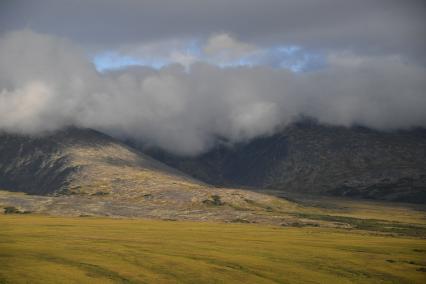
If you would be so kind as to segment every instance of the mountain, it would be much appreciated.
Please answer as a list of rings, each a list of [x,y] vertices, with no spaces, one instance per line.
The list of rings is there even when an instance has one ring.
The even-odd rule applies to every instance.
[[[52,194],[99,194],[117,192],[130,192],[142,187],[159,189],[171,186],[188,188],[206,186],[199,182],[133,149],[106,135],[94,130],[86,129],[69,128],[46,135],[37,137],[18,135],[4,134],[0,136],[0,187],[7,188],[12,190],[41,195]]]
[[[284,214],[283,211],[300,207],[292,202],[274,197],[244,190],[216,188],[199,181],[152,158],[124,144],[113,138],[94,130],[88,129],[69,128],[35,137],[2,133],[0,137],[0,188],[8,191],[0,191],[0,208],[14,208],[12,212],[34,212],[46,214],[81,216],[89,215],[125,217],[139,217],[181,220],[210,220],[234,222],[262,222],[280,224],[288,224],[294,222],[295,218],[294,214]]]
[[[139,146],[144,152],[165,163],[208,183],[220,186],[232,186],[273,189],[290,192],[342,196],[421,203],[426,203],[426,130],[420,129],[405,131],[382,132],[362,127],[343,127],[320,125],[314,121],[306,120],[291,125],[275,135],[257,138],[250,141],[229,146],[224,144],[219,145],[208,152],[195,157],[182,157],[166,153],[158,149]]]

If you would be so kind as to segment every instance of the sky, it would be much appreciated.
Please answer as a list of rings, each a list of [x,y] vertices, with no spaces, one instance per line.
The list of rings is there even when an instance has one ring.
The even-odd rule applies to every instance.
[[[37,135],[69,126],[94,128],[120,138],[138,140],[180,155],[197,155],[210,149],[219,141],[239,142],[274,133],[302,117],[311,117],[325,124],[348,126],[360,125],[386,131],[426,126],[426,1],[359,0],[355,1],[329,0],[213,0],[118,0],[36,0],[32,1],[2,0],[0,4],[0,131]]]

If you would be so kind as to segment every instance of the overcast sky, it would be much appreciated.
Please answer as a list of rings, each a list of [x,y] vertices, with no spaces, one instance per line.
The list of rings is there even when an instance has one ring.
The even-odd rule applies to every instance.
[[[109,0],[39,1],[1,0],[0,5],[0,130],[24,133],[37,133],[72,125],[95,128],[117,136],[139,139],[179,154],[197,154],[211,148],[218,137],[236,142],[271,133],[303,116],[311,116],[324,123],[349,126],[357,124],[384,130],[426,126],[426,1],[324,0],[219,0],[209,1],[189,0],[113,1]]]

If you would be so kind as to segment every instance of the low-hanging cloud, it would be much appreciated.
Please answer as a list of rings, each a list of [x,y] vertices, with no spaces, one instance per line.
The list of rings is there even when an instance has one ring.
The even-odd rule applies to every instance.
[[[345,52],[336,52],[327,54],[327,67],[304,73],[295,73],[288,70],[263,66],[222,68],[208,63],[193,63],[189,70],[178,63],[157,70],[146,67],[135,67],[113,72],[99,73],[81,49],[68,40],[24,30],[7,34],[0,39],[0,130],[11,132],[35,134],[71,126],[95,128],[117,136],[141,140],[178,154],[193,155],[208,150],[215,142],[218,137],[236,142],[271,133],[297,119],[302,115],[313,117],[324,123],[348,126],[358,124],[379,129],[395,129],[419,126],[426,127],[426,69],[422,66],[411,63],[398,56],[360,56]],[[223,38],[228,42],[233,42],[228,38]]]

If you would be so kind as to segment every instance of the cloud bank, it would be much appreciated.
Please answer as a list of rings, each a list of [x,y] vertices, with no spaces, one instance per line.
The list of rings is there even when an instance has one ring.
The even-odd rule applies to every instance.
[[[178,154],[193,155],[206,151],[221,137],[236,142],[271,133],[297,119],[302,115],[313,117],[324,123],[348,126],[358,124],[379,129],[395,129],[426,125],[426,68],[397,55],[358,55],[348,51],[325,53],[326,67],[305,72],[296,73],[286,69],[267,66],[242,66],[225,68],[205,62],[192,62],[189,69],[181,64],[171,64],[159,69],[147,67],[134,67],[112,72],[99,73],[82,48],[71,41],[58,37],[23,30],[3,35],[0,39],[0,129],[4,131],[33,134],[59,129],[70,125],[93,128],[121,137],[141,140]],[[254,52],[256,47],[248,43],[238,42],[228,34],[218,35],[214,34],[204,47],[211,55],[234,58],[237,54]]]
[[[75,0],[71,1],[63,0],[1,0],[0,5],[0,34],[19,29],[30,28],[35,31],[68,38],[88,48],[115,49],[122,45],[134,45],[173,38],[196,37],[217,33],[226,32],[249,44],[262,46],[289,45],[308,46],[315,49],[352,49],[355,53],[364,55],[401,53],[426,63],[426,45],[425,26],[426,2],[422,0],[360,0],[352,1],[330,0],[261,0],[209,0]]]

